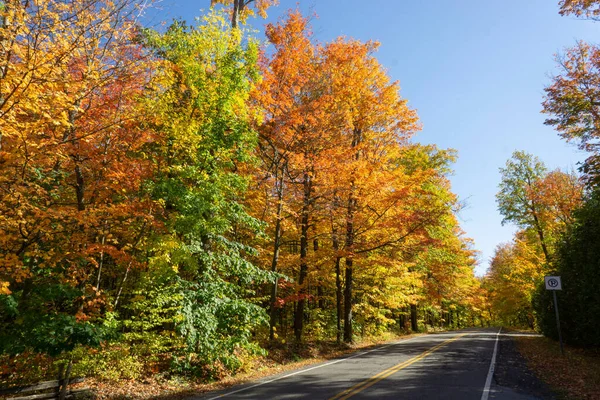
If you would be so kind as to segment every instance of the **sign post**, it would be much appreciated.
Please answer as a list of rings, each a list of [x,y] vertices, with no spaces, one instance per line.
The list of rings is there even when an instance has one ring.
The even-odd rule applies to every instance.
[[[551,290],[553,293],[554,306],[556,318],[556,322],[558,333],[560,345],[561,354],[564,355],[564,350],[561,332],[558,305],[556,291],[562,290],[561,276],[545,276],[545,284],[546,290]]]

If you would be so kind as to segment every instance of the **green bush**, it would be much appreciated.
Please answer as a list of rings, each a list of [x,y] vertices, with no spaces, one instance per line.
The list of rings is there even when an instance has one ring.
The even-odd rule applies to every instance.
[[[128,348],[121,345],[114,345],[114,347],[106,346],[101,350],[91,349],[84,347],[77,348],[71,353],[74,362],[72,375],[77,376],[91,376],[110,381],[116,381],[122,379],[135,379],[141,376],[144,371],[144,364],[139,356],[131,354]]]

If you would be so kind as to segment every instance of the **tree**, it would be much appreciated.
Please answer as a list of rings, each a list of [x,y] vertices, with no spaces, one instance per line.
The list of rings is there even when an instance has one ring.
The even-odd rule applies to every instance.
[[[599,171],[598,142],[600,135],[600,50],[597,46],[579,41],[575,47],[566,50],[564,55],[557,56],[557,62],[561,70],[560,74],[554,77],[551,85],[545,88],[546,95],[543,105],[543,112],[552,116],[545,120],[545,124],[556,127],[561,137],[570,142],[577,142],[581,149],[591,153],[582,166],[582,171],[587,174],[589,181],[596,182]]]
[[[416,113],[407,106],[406,100],[400,99],[397,81],[392,83],[373,55],[378,44],[339,40],[325,47],[327,62],[332,65],[331,74],[333,95],[338,101],[339,115],[341,116],[344,152],[339,162],[344,172],[337,195],[345,199],[344,245],[345,265],[344,311],[344,340],[348,342],[352,341],[352,313],[353,291],[354,257],[357,251],[358,215],[368,209],[369,203],[361,197],[383,192],[376,189],[375,182],[379,182],[380,186],[388,170],[391,159],[398,154],[400,147],[418,128]],[[391,194],[387,199],[393,203],[395,195],[400,194],[401,190],[394,191],[393,184],[383,186],[383,190]],[[383,210],[389,210],[391,203],[383,204]]]
[[[326,176],[334,170],[336,159],[335,155],[339,150],[339,131],[335,130],[335,115],[332,110],[335,104],[327,78],[330,72],[323,59],[322,51],[312,41],[307,19],[298,12],[289,11],[286,19],[276,24],[268,24],[266,31],[267,37],[275,49],[271,57],[265,57],[263,64],[263,80],[255,92],[255,102],[265,113],[265,121],[259,129],[261,142],[261,157],[266,161],[264,173],[273,176],[278,176],[279,180],[264,181],[274,186],[278,200],[272,269],[277,259],[281,230],[277,228],[281,223],[282,218],[280,206],[285,186],[289,196],[288,204],[295,216],[299,230],[299,265],[294,325],[296,340],[300,342],[304,323],[305,306],[308,299],[307,282],[310,273],[309,262],[310,229],[316,226],[315,211],[318,203],[330,189]],[[318,240],[313,238],[313,245],[318,247]],[[274,309],[274,298],[271,302]]]
[[[534,327],[536,319],[532,304],[537,284],[542,280],[543,276],[551,272],[551,266],[555,261],[556,248],[562,236],[573,223],[573,212],[582,204],[583,186],[579,178],[573,173],[568,173],[558,170],[547,172],[543,164],[537,158],[523,152],[515,152],[505,168],[501,169],[502,179],[497,199],[500,211],[504,217],[504,222],[513,222],[522,229],[516,235],[512,243],[502,245],[497,248],[486,279],[487,286],[491,293],[491,303],[497,316],[506,323],[524,325]]]
[[[582,205],[583,197],[583,185],[581,179],[573,172],[567,173],[559,170],[555,170],[548,173],[534,184],[530,191],[529,196],[533,202],[540,205],[540,217],[550,235],[550,242],[552,243],[559,238],[569,225],[573,223],[574,219],[573,212]]]
[[[54,354],[70,349],[79,343],[98,344],[103,313],[120,289],[105,281],[125,281],[128,270],[139,268],[144,262],[140,250],[153,223],[152,212],[154,204],[139,188],[150,172],[150,163],[141,156],[141,147],[155,138],[152,130],[134,123],[145,116],[141,106],[145,88],[151,80],[152,60],[147,56],[138,40],[139,29],[135,21],[145,3],[129,0],[109,1],[91,0],[85,2],[63,1],[30,2],[12,1],[3,3],[1,35],[5,46],[1,54],[3,94],[0,100],[1,163],[0,184],[0,229],[3,243],[0,252],[0,280],[4,281],[5,305],[12,304],[9,312],[3,313],[3,324],[8,335],[4,351],[19,352],[29,348]]]
[[[540,216],[542,207],[533,195],[536,183],[546,174],[546,167],[538,158],[521,151],[515,151],[511,159],[507,161],[505,168],[500,168],[501,177],[500,190],[496,196],[499,211],[504,216],[503,223],[511,222],[522,228],[532,228],[537,234],[547,263],[550,257],[546,235],[546,227]]]
[[[252,342],[252,329],[266,321],[265,311],[250,300],[255,285],[266,281],[270,277],[246,259],[255,251],[237,239],[236,230],[245,230],[254,234],[260,232],[260,223],[247,214],[240,200],[248,181],[238,173],[243,164],[251,160],[251,152],[256,142],[256,134],[250,126],[249,94],[257,78],[258,47],[255,41],[244,39],[240,30],[229,28],[222,14],[212,13],[199,20],[198,27],[190,27],[177,21],[163,34],[147,31],[146,42],[162,60],[150,106],[154,109],[153,123],[161,134],[161,140],[151,146],[155,171],[152,182],[146,183],[154,198],[163,205],[162,216],[166,231],[157,241],[151,266],[156,269],[171,270],[171,282],[176,285],[182,302],[176,320],[179,332],[186,342],[185,361],[187,368],[203,368],[218,361],[231,370],[239,365],[236,355],[240,350],[256,352],[257,348]]]
[[[493,256],[486,278],[488,285],[488,289],[491,293],[491,304],[497,316],[503,323],[513,326],[525,326],[534,329],[535,316],[532,302],[535,291],[539,283],[548,271],[542,256],[537,250],[537,243],[532,242],[525,231],[520,231],[512,242],[498,245]]]

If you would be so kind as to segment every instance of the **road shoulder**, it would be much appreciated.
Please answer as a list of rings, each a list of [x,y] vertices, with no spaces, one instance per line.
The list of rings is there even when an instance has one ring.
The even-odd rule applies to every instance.
[[[539,378],[534,371],[529,368],[526,360],[519,351],[516,340],[521,335],[530,335],[530,333],[515,331],[505,331],[504,328],[499,338],[498,348],[498,352],[493,380],[491,399],[535,399],[552,400],[556,398],[550,387]]]

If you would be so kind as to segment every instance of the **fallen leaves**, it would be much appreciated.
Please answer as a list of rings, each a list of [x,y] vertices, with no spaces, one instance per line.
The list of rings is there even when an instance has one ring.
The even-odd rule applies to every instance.
[[[600,399],[600,349],[584,349],[565,346],[565,356],[560,355],[559,345],[556,341],[543,337],[517,337],[518,349],[525,358],[529,367],[534,370],[537,375],[554,389],[560,397],[568,399]]]

